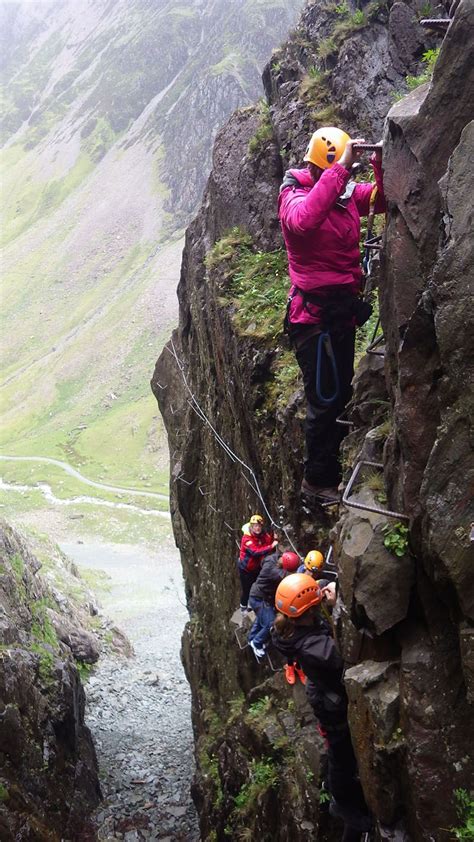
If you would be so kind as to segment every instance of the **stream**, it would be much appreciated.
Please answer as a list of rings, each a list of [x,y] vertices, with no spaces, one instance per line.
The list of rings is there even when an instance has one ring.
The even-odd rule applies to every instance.
[[[120,544],[63,542],[60,547],[77,565],[107,572],[110,588],[99,595],[103,611],[128,636],[136,655],[129,659],[117,656],[102,658],[86,686],[87,703],[86,721],[93,734],[98,757],[104,799],[92,818],[99,840],[133,842],[160,840],[164,842],[197,842],[199,835],[197,816],[190,795],[190,786],[194,769],[191,721],[191,694],[179,657],[181,633],[188,616],[184,601],[184,589],[178,553],[174,548],[157,546],[153,552],[144,548]]]

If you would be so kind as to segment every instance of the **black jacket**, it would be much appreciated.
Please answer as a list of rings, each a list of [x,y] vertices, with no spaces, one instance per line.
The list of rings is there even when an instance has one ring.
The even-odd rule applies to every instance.
[[[276,554],[265,559],[258,577],[252,586],[250,592],[250,598],[259,599],[273,606],[275,602],[275,595],[279,584],[286,574],[282,568],[278,567]]]
[[[347,721],[347,698],[343,680],[344,663],[336,648],[329,625],[323,619],[316,619],[314,626],[297,626],[291,638],[283,640],[272,628],[272,643],[283,655],[298,661],[308,679],[306,685],[306,693],[317,717],[323,726],[341,725]]]

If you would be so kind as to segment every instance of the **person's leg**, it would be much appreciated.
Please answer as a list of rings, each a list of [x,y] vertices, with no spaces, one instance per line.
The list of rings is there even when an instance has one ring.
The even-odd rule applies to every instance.
[[[262,600],[253,599],[250,596],[249,601],[249,607],[255,612],[256,618],[251,628],[247,638],[248,642],[253,641],[261,630],[262,626],[261,621],[261,614],[262,610],[263,602]]]
[[[297,361],[302,372],[307,406],[305,429],[306,445],[304,477],[313,486],[336,487],[340,480],[339,464],[334,458],[336,427],[336,419],[340,411],[340,397],[328,406],[322,403],[316,391],[316,375],[319,335],[307,340],[296,352]],[[332,394],[335,388],[333,367],[326,353],[321,350],[321,392],[323,396]]]
[[[349,329],[343,335],[332,337],[332,344],[338,372],[339,384],[339,396],[336,402],[335,411],[335,418],[342,414],[352,397],[352,382],[354,371],[355,329]],[[328,447],[331,454],[328,458],[331,466],[331,472],[340,476],[339,451],[341,443],[348,431],[348,426],[335,422],[328,436]]]
[[[240,607],[247,607],[250,590],[252,585],[256,579],[258,575],[258,571],[252,572],[254,571],[247,571],[239,570],[239,575],[241,584],[241,588]]]
[[[270,636],[270,630],[276,615],[274,608],[263,601],[259,613],[259,619],[260,627],[253,639],[257,648],[263,648]]]
[[[330,727],[326,727],[326,738],[328,742],[328,790],[342,810],[340,814],[348,827],[353,826],[360,829],[360,822],[364,823],[364,819],[368,820],[369,814],[361,786],[357,778],[357,764],[352,745],[350,733],[348,728],[342,731],[333,731]],[[352,824],[350,818],[355,818]]]

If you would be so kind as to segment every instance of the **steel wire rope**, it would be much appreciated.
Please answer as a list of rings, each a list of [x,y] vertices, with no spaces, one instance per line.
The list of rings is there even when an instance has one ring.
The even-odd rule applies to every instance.
[[[284,534],[288,542],[299,557],[301,557],[286,529],[274,520],[266,504],[254,470],[248,465],[234,452],[220,435],[212,424],[197,400],[188,382],[184,368],[184,364],[180,359],[177,353],[172,336],[170,342],[164,346],[175,360],[182,377],[185,387],[189,394],[191,399],[188,403],[202,421],[208,425],[212,432],[215,439],[233,462],[238,462],[249,474],[253,482],[253,484],[241,470],[241,474],[257,496],[260,501],[269,520],[271,525]],[[170,349],[169,344],[171,344],[172,350]]]

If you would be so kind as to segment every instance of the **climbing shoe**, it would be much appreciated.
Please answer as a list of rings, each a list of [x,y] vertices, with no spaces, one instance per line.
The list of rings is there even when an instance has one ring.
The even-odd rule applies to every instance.
[[[310,498],[323,505],[328,505],[340,502],[340,494],[336,487],[325,487],[313,485],[303,478],[301,485],[301,494],[306,497]]]
[[[255,644],[253,640],[249,642],[249,644],[257,660],[259,660],[264,657],[265,657],[265,649],[261,648],[260,648]]]
[[[306,683],[306,676],[301,668],[296,666],[294,669],[295,669],[296,674],[303,685],[307,684]]]
[[[293,664],[285,664],[284,668],[285,674],[285,678],[288,684],[293,685],[296,683],[296,678],[295,669]]]

